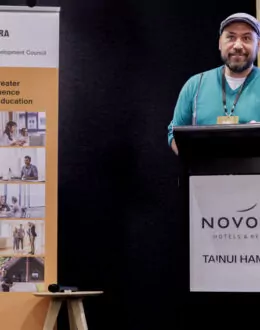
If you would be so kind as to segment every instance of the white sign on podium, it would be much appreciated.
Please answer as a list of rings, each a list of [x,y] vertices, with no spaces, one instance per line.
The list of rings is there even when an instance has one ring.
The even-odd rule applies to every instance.
[[[190,291],[207,292],[260,292],[260,175],[220,175],[216,176],[190,176]]]

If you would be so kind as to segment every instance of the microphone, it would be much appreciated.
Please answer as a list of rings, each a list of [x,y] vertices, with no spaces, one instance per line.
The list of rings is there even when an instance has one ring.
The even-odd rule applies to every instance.
[[[27,6],[30,7],[35,7],[36,5],[37,0],[27,0]]]
[[[78,291],[78,287],[72,286],[61,286],[58,284],[50,284],[48,287],[48,291],[53,293],[69,291],[74,292]]]

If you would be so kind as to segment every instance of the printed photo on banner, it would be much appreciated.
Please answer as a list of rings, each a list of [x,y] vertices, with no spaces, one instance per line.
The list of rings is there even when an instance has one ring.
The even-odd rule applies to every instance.
[[[44,284],[44,258],[40,257],[0,257],[0,292],[38,292],[43,290]]]
[[[20,181],[41,182],[45,182],[45,171],[46,167],[45,158],[45,148],[0,148],[0,182],[11,181],[11,182]]]
[[[0,147],[15,147],[19,146],[23,147],[32,146],[37,147],[41,147],[45,146],[46,134],[46,112],[14,112],[0,111]]]
[[[22,218],[41,219],[45,217],[45,184],[0,184],[0,219]]]
[[[32,255],[43,256],[45,252],[45,222],[42,220],[30,220],[0,220],[0,256],[21,256]]]

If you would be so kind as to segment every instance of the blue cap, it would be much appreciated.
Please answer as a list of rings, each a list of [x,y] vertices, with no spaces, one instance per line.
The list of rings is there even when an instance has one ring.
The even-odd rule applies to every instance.
[[[259,37],[260,37],[260,26],[258,20],[254,17],[253,16],[246,13],[237,13],[232,15],[231,15],[221,22],[219,33],[222,34],[223,31],[225,27],[232,23],[237,22],[242,22],[246,23],[252,27]]]

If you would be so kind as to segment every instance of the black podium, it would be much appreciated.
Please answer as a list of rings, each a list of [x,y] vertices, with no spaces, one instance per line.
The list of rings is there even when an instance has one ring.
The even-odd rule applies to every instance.
[[[253,124],[198,126],[186,126],[174,127],[174,133],[175,139],[179,152],[179,159],[181,163],[182,172],[179,182],[180,193],[182,196],[182,214],[183,218],[179,235],[183,236],[182,245],[180,248],[182,255],[179,263],[182,274],[180,277],[180,301],[184,304],[187,314],[191,313],[191,309],[195,311],[194,306],[207,305],[209,316],[212,312],[212,317],[215,317],[213,306],[220,308],[224,305],[235,304],[239,304],[239,308],[242,314],[244,306],[251,306],[255,304],[256,310],[260,304],[260,290],[255,292],[244,290],[231,291],[227,290],[213,291],[195,291],[190,290],[190,218],[190,178],[198,176],[241,176],[248,175],[252,177],[260,175],[260,124]],[[230,319],[230,313],[223,314],[223,318],[235,326],[234,320]],[[221,219],[220,225],[225,226],[228,220]],[[260,254],[260,223],[259,225],[259,256]],[[259,288],[260,286],[260,271],[259,273]],[[254,224],[247,223],[253,228]],[[260,201],[260,194],[256,199]],[[254,221],[254,219],[249,219],[249,221]],[[258,229],[254,228],[254,233]]]

